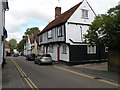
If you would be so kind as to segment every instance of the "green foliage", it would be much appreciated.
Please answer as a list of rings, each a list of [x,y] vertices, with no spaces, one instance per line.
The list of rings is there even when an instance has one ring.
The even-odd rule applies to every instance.
[[[24,50],[25,39],[22,39],[18,44],[18,46],[17,44],[18,50],[19,52],[23,52]]]
[[[35,35],[40,31],[38,27],[31,27],[33,28],[28,28],[25,33],[25,35]]]
[[[19,52],[23,52],[24,50],[24,44],[25,44],[27,39],[27,35],[35,35],[39,32],[40,32],[39,28],[37,27],[31,27],[33,28],[28,28],[25,33],[25,36],[21,37],[24,38],[19,42],[17,46],[18,46],[18,50]]]
[[[10,48],[11,52],[13,52],[13,49],[16,48],[17,48],[17,43],[16,39],[12,39],[8,41],[8,44]]]
[[[114,48],[118,48],[120,44],[120,5],[118,6],[117,6],[108,10],[107,14],[103,14],[98,16],[97,15],[94,21],[93,21],[91,26],[90,26],[88,31],[87,29],[88,34],[84,35],[85,41],[91,43],[96,43],[98,45],[104,45]]]

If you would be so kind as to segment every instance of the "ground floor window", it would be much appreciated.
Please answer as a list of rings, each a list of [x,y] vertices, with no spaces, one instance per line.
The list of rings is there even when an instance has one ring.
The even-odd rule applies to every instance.
[[[53,45],[50,45],[49,48],[49,53],[53,53],[54,49],[53,51]]]
[[[105,52],[108,52],[108,47],[105,46]]]
[[[63,50],[62,51],[63,54],[67,54],[67,47],[68,46],[64,45],[62,47]]]
[[[45,47],[43,47],[42,50],[43,53],[45,53]]]
[[[94,45],[88,45],[87,48],[87,53],[90,54],[96,54],[96,46]]]

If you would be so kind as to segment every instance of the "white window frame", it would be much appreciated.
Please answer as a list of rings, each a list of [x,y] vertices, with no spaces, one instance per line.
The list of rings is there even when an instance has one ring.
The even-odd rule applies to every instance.
[[[57,33],[58,37],[62,36],[62,26],[58,27]]]
[[[52,37],[52,31],[50,31],[52,30],[48,31],[48,39],[51,39]]]
[[[87,54],[96,54],[96,46],[94,45],[88,45],[87,48]]]
[[[108,47],[105,46],[105,52],[108,52]]]
[[[49,53],[53,53],[54,50],[52,49],[54,49],[52,44],[51,46],[50,44],[49,49]]]
[[[40,42],[44,41],[43,40],[43,38],[41,34],[40,36]]]
[[[65,45],[62,46],[63,51],[62,52],[63,54],[67,54],[67,46]]]
[[[89,11],[84,9],[82,9],[82,18],[88,19],[89,16],[87,15],[89,15]]]
[[[45,47],[42,48],[42,53],[45,53]]]

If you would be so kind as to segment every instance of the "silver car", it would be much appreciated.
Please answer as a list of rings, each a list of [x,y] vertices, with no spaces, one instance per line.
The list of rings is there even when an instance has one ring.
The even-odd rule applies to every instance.
[[[37,56],[35,60],[34,61],[35,64],[52,64],[52,58],[50,54],[44,54]]]

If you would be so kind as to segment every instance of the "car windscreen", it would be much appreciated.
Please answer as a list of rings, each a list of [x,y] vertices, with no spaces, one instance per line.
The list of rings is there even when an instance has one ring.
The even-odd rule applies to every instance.
[[[51,55],[49,54],[43,54],[42,57],[51,57]]]

